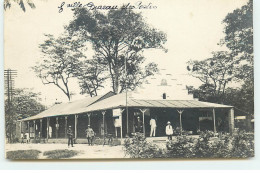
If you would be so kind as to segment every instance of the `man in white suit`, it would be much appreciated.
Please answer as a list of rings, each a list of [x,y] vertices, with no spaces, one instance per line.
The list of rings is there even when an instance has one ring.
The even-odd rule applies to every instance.
[[[154,136],[155,138],[156,126],[156,120],[153,118],[151,118],[150,123],[151,129],[150,133],[150,137]]]

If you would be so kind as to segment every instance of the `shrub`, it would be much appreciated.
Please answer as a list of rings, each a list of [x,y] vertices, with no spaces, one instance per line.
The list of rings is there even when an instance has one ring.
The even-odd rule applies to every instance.
[[[59,159],[70,158],[78,154],[78,152],[73,150],[69,150],[65,149],[66,150],[53,150],[44,152],[43,155],[50,159]]]
[[[177,142],[169,141],[166,144],[167,149],[168,151],[166,157],[173,158],[190,158],[194,157],[194,142],[195,140],[186,136],[177,136]]]
[[[238,131],[232,135],[228,134],[223,134],[219,137],[214,137],[214,132],[210,131],[201,132],[201,133],[198,139],[197,139],[183,135],[184,136],[177,136],[177,141],[168,141],[166,144],[167,150],[161,149],[157,146],[147,142],[143,134],[138,134],[131,139],[129,138],[125,140],[124,146],[127,154],[132,158],[245,158],[254,156],[254,134],[249,134],[244,131]]]
[[[254,136],[255,135],[246,133],[247,132],[243,130],[235,133],[231,138],[231,146],[232,157],[239,158],[255,157],[254,156]]]
[[[9,159],[13,160],[28,159],[38,159],[39,153],[41,153],[40,151],[36,150],[19,150],[15,151],[8,151],[6,154],[6,158]]]
[[[128,155],[132,158],[159,158],[164,156],[163,152],[164,151],[155,145],[152,145],[152,144],[146,141],[146,139],[142,133],[135,133],[137,134],[132,137],[134,138],[126,138],[124,142],[125,151],[126,155]]]

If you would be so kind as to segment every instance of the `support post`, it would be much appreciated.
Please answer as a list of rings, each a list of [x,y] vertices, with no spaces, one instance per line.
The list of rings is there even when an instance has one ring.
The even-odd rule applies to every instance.
[[[103,147],[105,143],[105,115],[106,111],[102,111],[103,119]]]
[[[29,138],[31,137],[30,134],[30,121],[28,121],[27,124],[28,128]]]
[[[75,115],[75,139],[77,139],[77,127],[78,115]]]
[[[68,117],[66,115],[65,117],[65,138],[67,138],[67,125],[68,119],[67,121]]]
[[[214,131],[214,136],[216,136],[216,127],[215,114],[215,109],[213,108],[212,112],[213,110],[213,117]]]
[[[182,127],[182,114],[184,110],[177,110],[180,116],[180,134],[182,135],[183,128]]]
[[[127,133],[129,136],[129,118],[128,111],[128,107],[126,106],[126,114],[127,128]],[[127,104],[127,98],[126,100],[126,104]]]
[[[90,125],[90,124],[91,118],[90,120],[91,113],[87,113],[88,117],[88,125]]]
[[[122,129],[123,123],[123,113],[124,109],[121,109],[121,125],[120,129],[121,141],[121,145],[123,141]]]
[[[228,119],[229,121],[229,133],[232,134],[233,134],[234,130],[234,108],[231,108],[229,111]]]
[[[36,127],[35,120],[33,120],[34,132],[34,141],[36,138]]]
[[[22,136],[22,129],[23,121],[20,121],[20,133],[21,135],[19,136]]]
[[[148,109],[140,109],[141,113],[142,111],[143,121],[143,132],[145,138],[145,122],[144,115],[147,110]]]
[[[49,135],[49,117],[47,117],[47,141],[48,143]]]
[[[43,119],[40,119],[40,134],[39,138],[40,136],[40,140],[41,142],[42,134],[42,123]]]
[[[58,137],[58,130],[59,128],[58,117],[56,117],[56,121],[55,128],[56,129],[55,132],[56,140]]]

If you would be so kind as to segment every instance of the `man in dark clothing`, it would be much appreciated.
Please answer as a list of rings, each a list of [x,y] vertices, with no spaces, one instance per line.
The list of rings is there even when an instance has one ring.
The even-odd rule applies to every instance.
[[[68,131],[67,129],[68,143],[68,148],[70,145],[70,143],[73,148],[73,132],[71,128],[71,127],[70,125]]]
[[[135,126],[135,130],[136,128],[135,132],[139,132],[142,133],[143,127],[143,122],[141,121],[139,116],[138,115],[136,125]]]

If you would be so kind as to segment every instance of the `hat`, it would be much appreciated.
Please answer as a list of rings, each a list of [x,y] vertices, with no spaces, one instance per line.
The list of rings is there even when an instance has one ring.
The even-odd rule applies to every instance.
[[[71,127],[70,125],[69,127]]]
[[[138,116],[137,118],[139,119],[141,117]]]
[[[167,124],[171,124],[170,120],[169,122],[168,120]]]
[[[87,126],[90,127],[90,125]]]

